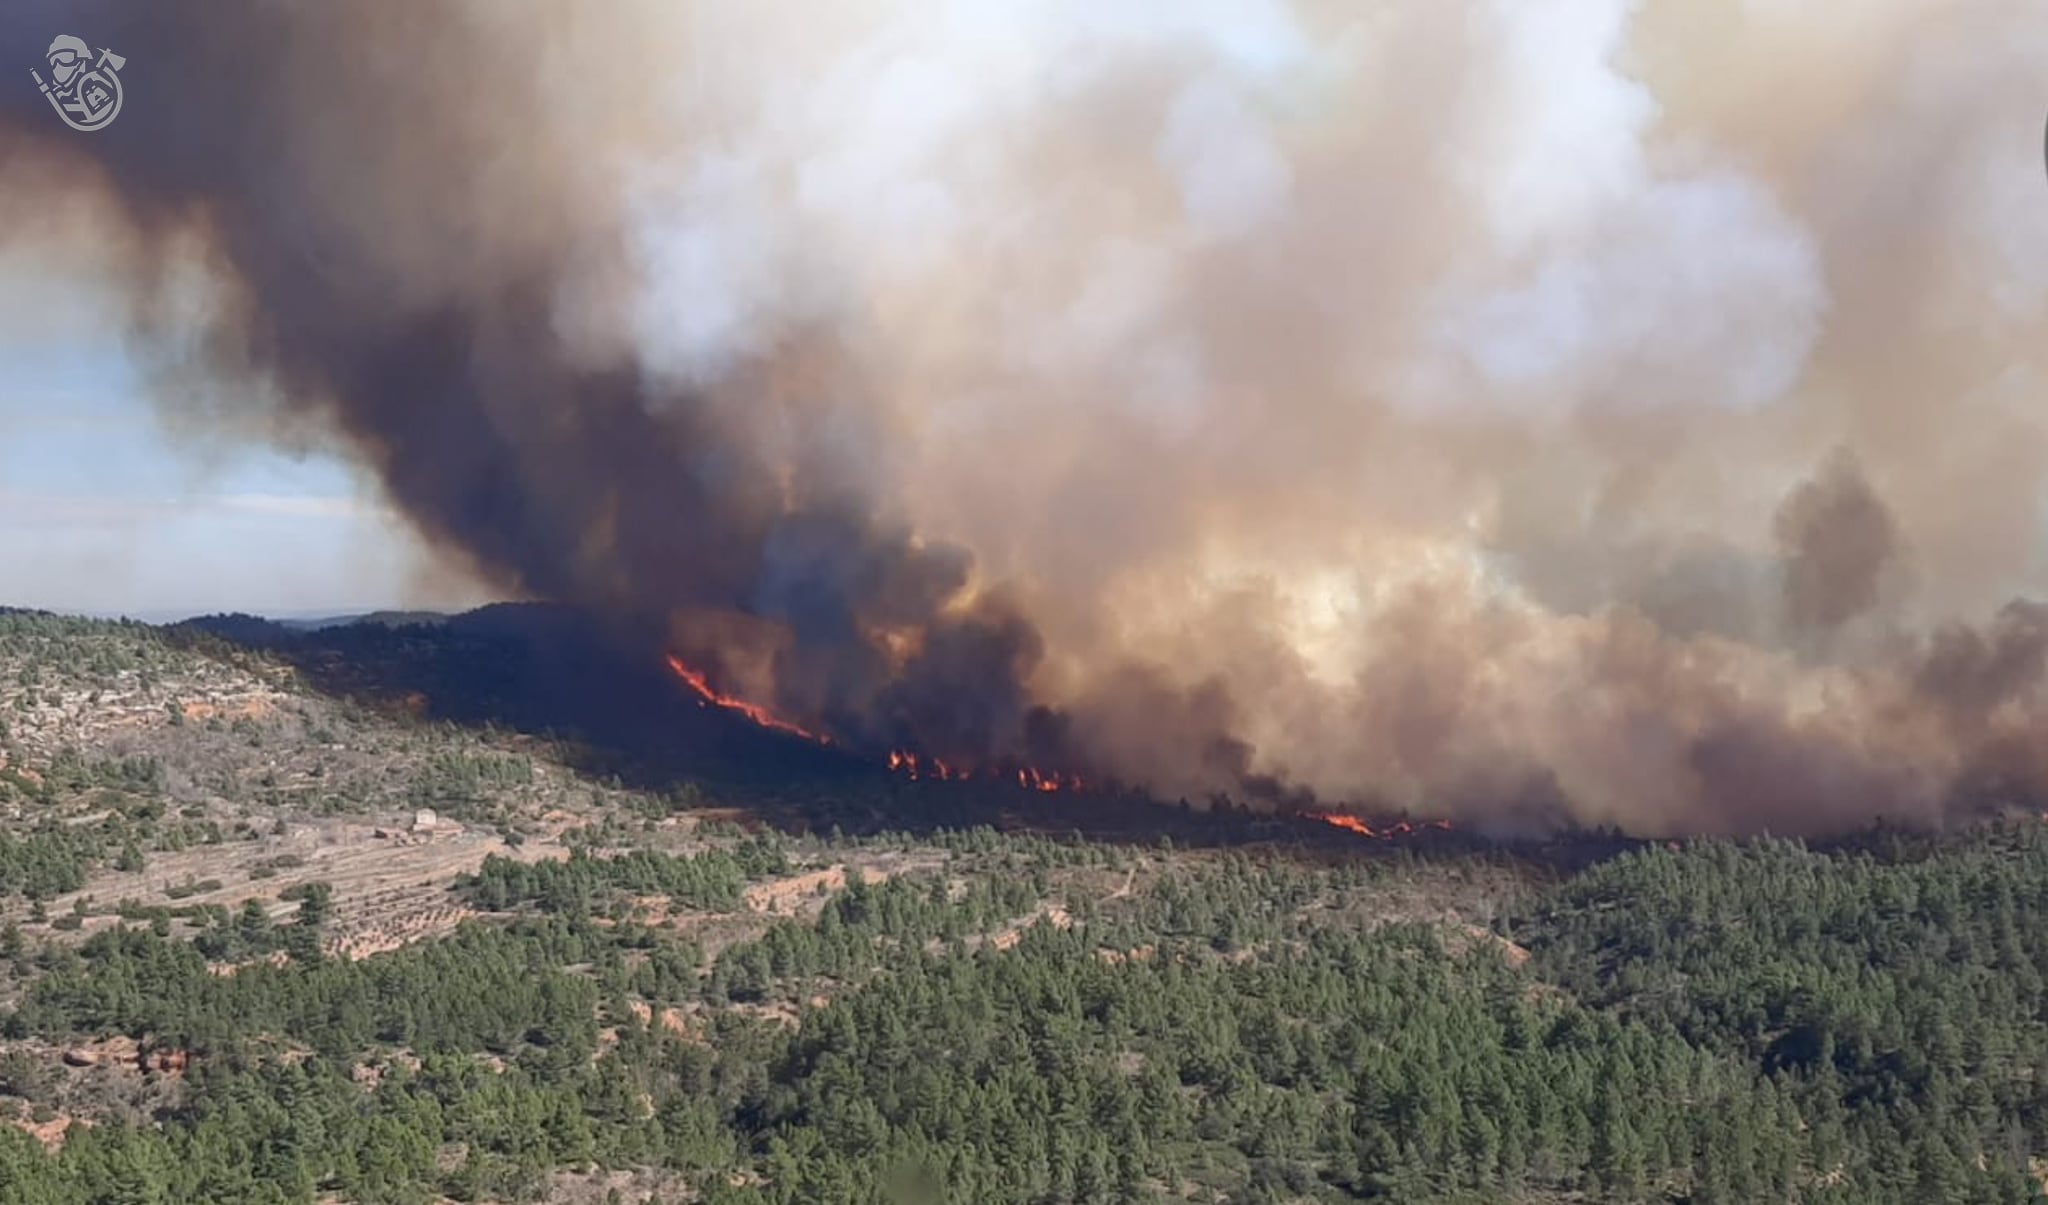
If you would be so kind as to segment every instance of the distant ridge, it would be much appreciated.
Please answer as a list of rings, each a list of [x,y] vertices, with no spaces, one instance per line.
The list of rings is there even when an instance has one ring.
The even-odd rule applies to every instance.
[[[311,618],[286,618],[275,621],[284,627],[298,631],[312,631],[360,624],[393,627],[444,624],[451,617],[447,613],[419,610],[379,610],[363,613]]]
[[[220,613],[192,617],[162,626],[198,630],[236,643],[257,647],[274,647],[301,634],[360,626],[398,629],[413,626],[443,626],[451,617],[440,613],[423,611],[377,611],[359,614],[311,618],[272,619],[242,612]]]

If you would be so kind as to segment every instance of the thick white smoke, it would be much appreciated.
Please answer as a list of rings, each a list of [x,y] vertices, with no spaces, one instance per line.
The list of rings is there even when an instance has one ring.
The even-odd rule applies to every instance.
[[[1706,15],[1679,0],[1380,4],[1218,0],[1139,11],[1123,6],[870,3],[812,22],[783,4],[699,5],[690,20],[699,50],[670,98],[691,128],[635,192],[637,346],[648,371],[712,381],[796,331],[828,324],[893,436],[872,467],[881,499],[920,531],[976,550],[984,577],[1022,590],[1049,643],[1042,695],[1112,715],[1100,674],[1133,655],[1185,687],[1220,678],[1258,766],[1328,792],[1418,804],[1550,777],[1584,817],[1646,823],[1720,805],[1737,825],[1845,788],[1825,765],[1851,765],[1872,806],[1919,812],[1941,804],[1956,754],[1871,741],[1917,629],[1971,620],[2042,586],[2040,369],[2048,276],[2048,199],[2036,138],[2047,13],[2011,3],[1751,3]],[[1781,596],[1800,572],[1834,589],[1826,555],[1797,559],[1774,515],[1842,449],[1891,517],[1853,606],[1804,633]],[[1698,766],[1702,739],[1732,725],[1813,754],[1764,800],[1707,800],[1727,775]],[[1131,747],[1159,743],[1146,724],[1101,723],[1106,758],[1191,790],[1203,773]]]

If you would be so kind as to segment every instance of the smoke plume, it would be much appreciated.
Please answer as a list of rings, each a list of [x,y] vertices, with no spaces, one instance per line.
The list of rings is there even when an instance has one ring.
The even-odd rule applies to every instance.
[[[1634,831],[1831,831],[1882,816],[1925,822],[2047,789],[2043,489],[2048,482],[2048,193],[2039,153],[2048,10],[2003,0],[1560,0],[1213,0],[1166,5],[782,0],[384,4],[95,0],[10,5],[0,19],[0,213],[20,236],[63,240],[130,301],[134,336],[175,419],[346,446],[430,540],[507,589],[589,607],[689,658],[730,690],[857,747],[910,747],[957,762],[1053,764],[1188,797],[1315,798],[1459,818],[1612,823]],[[27,79],[59,32],[124,54],[125,111],[104,131],[66,129]]]

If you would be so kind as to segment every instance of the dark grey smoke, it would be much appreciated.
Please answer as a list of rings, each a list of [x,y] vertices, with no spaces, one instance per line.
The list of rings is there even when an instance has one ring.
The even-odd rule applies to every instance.
[[[1888,509],[1864,479],[1854,459],[1846,454],[1833,457],[1820,474],[1796,488],[1778,512],[1775,527],[1785,573],[1784,602],[1787,622],[1799,632],[1829,632],[1876,606],[1883,572],[1897,554],[1898,533]]]
[[[509,588],[597,609],[627,632],[666,634],[675,617],[753,616],[773,625],[772,686],[780,705],[868,742],[899,742],[963,762],[1024,753],[1027,706],[1021,685],[1040,649],[1031,625],[993,600],[968,599],[969,554],[877,519],[857,477],[810,472],[789,480],[716,415],[702,394],[656,383],[630,365],[582,363],[559,331],[558,305],[569,280],[625,253],[619,215],[557,174],[604,167],[554,109],[548,29],[563,13],[534,9],[530,28],[467,6],[149,2],[10,8],[0,49],[7,63],[38,62],[45,29],[85,29],[94,44],[129,48],[129,104],[113,127],[87,138],[58,125],[33,89],[0,89],[0,161],[16,187],[44,188],[48,203],[91,193],[98,173],[127,220],[147,235],[133,273],[140,337],[180,320],[156,273],[170,234],[202,228],[221,257],[222,311],[209,316],[203,363],[173,366],[201,382],[239,382],[336,428],[426,535]],[[832,410],[845,379],[804,382],[821,395],[779,399],[798,418]],[[710,644],[681,650],[716,673],[745,650]],[[834,441],[875,440],[839,407]],[[888,652],[873,639],[882,629],[910,642]],[[779,347],[765,361],[831,353]],[[830,460],[838,448],[799,447],[800,458]]]

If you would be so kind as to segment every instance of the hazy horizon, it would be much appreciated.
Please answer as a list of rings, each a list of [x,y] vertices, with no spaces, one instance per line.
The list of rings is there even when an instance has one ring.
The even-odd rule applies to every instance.
[[[193,615],[230,611],[283,615],[469,604],[483,596],[451,581],[364,471],[327,447],[288,448],[215,430],[182,429],[164,422],[143,368],[131,356],[119,308],[93,279],[61,270],[56,251],[16,243],[0,249],[0,604],[76,614]]]
[[[232,607],[190,612],[177,609],[158,611],[95,611],[42,607],[26,607],[0,600],[0,610],[10,609],[40,612],[75,618],[112,621],[131,621],[154,625],[169,625],[215,615],[244,614],[275,622],[344,621],[374,614],[400,612],[445,615],[459,614],[474,608],[450,608],[374,606],[315,608],[292,612],[271,612],[255,611],[245,607]]]

